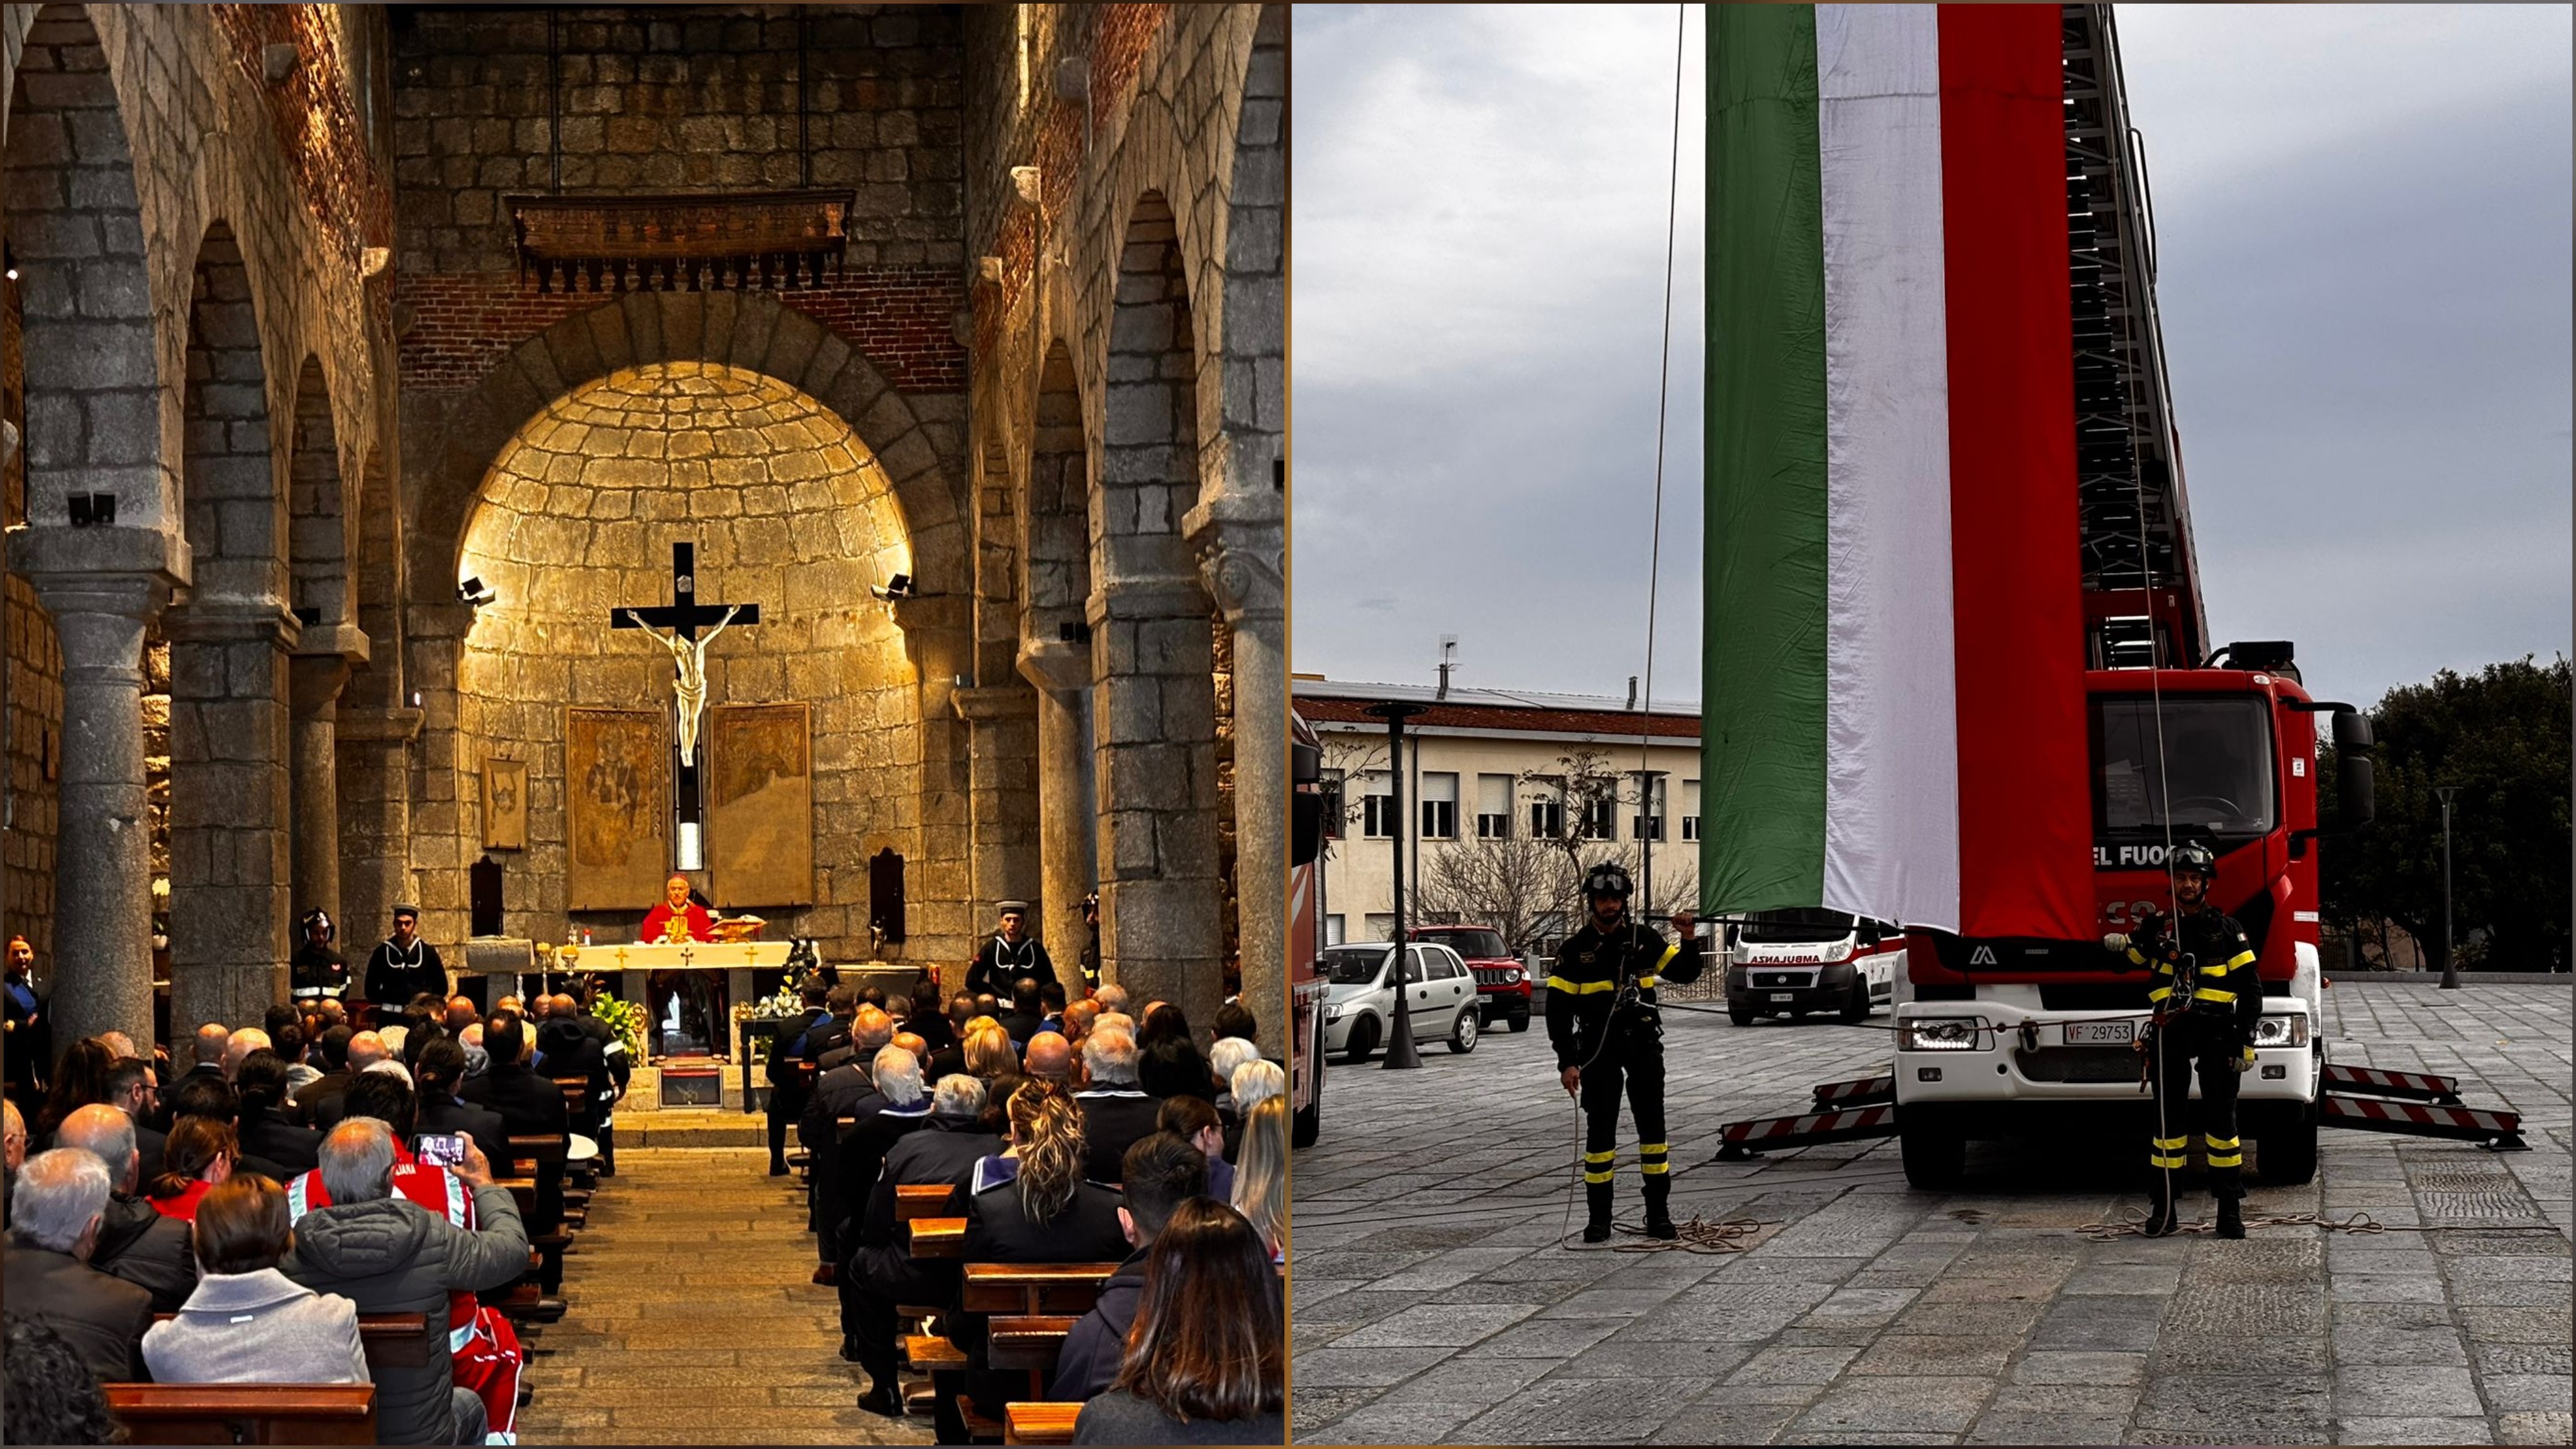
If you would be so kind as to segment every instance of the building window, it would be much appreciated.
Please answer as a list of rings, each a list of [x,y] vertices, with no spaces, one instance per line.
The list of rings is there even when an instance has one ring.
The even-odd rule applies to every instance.
[[[1421,797],[1419,813],[1422,839],[1456,839],[1457,821],[1459,778],[1455,772],[1424,772],[1421,778]]]
[[[1337,769],[1327,769],[1322,772],[1319,788],[1323,818],[1323,834],[1326,839],[1341,839],[1345,833],[1344,802],[1344,771]]]
[[[1634,838],[1647,841],[1660,841],[1664,839],[1665,808],[1667,801],[1666,783],[1663,778],[1650,776],[1642,781],[1641,813],[1632,819],[1632,831]]]
[[[1394,800],[1390,792],[1391,782],[1387,772],[1370,771],[1363,774],[1364,795],[1362,817],[1362,833],[1365,838],[1388,839],[1395,833]]]
[[[1536,782],[1530,801],[1529,816],[1531,837],[1538,839],[1557,839],[1563,836],[1565,828],[1562,788],[1551,782]]]
[[[1583,806],[1580,837],[1591,840],[1616,840],[1615,823],[1616,800],[1607,794],[1586,801]]]
[[[1511,836],[1513,777],[1499,774],[1479,774],[1478,779],[1478,811],[1476,819],[1477,835],[1479,839],[1503,839]]]
[[[1345,943],[1345,917],[1341,913],[1326,914],[1322,919],[1323,929],[1323,946],[1327,948]]]
[[[1687,779],[1684,783],[1684,812],[1681,823],[1681,840],[1688,842],[1699,840],[1700,810],[1700,781]]]

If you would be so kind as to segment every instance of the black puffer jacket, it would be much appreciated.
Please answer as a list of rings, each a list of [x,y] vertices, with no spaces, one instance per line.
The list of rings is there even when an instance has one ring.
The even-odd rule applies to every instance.
[[[316,1208],[295,1222],[294,1255],[284,1270],[296,1281],[321,1292],[336,1293],[354,1301],[360,1314],[421,1313],[445,1323],[450,1291],[490,1291],[515,1281],[527,1271],[528,1241],[509,1189],[487,1185],[474,1191],[476,1231],[468,1233],[403,1197]],[[434,1352],[426,1366],[376,1368],[379,1439],[388,1445],[449,1443],[453,1432],[452,1361],[446,1352]]]

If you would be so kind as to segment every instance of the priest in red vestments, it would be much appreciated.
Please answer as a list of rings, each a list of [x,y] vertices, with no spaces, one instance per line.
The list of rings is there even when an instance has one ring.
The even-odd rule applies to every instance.
[[[666,898],[654,906],[644,920],[639,936],[642,943],[675,943],[686,940],[712,941],[713,917],[709,911],[691,901],[689,883],[684,876],[674,875],[666,883]]]

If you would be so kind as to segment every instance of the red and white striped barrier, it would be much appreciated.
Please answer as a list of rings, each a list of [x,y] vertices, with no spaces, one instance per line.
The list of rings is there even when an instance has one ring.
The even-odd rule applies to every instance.
[[[2324,1068],[2323,1083],[2326,1090],[2357,1090],[2378,1095],[2417,1098],[2449,1105],[2459,1105],[2457,1079],[2438,1075],[2329,1064]]]
[[[1870,1077],[1818,1084],[1813,1089],[1814,1102],[1818,1107],[1858,1106],[1876,1102],[1892,1102],[1894,1098],[1894,1078],[1891,1071]]]
[[[1756,1153],[1815,1145],[1819,1143],[1896,1135],[1895,1103],[1889,1102],[1860,1107],[1775,1118],[1755,1119],[1722,1124],[1719,1160],[1735,1161]]]
[[[2330,1095],[2321,1099],[2321,1125],[2488,1142],[2498,1150],[2528,1150],[2519,1131],[2519,1114],[2508,1111],[2485,1111],[2453,1106]]]

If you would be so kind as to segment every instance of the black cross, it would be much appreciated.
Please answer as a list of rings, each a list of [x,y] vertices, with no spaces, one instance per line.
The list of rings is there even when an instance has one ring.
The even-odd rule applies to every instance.
[[[759,605],[700,604],[696,598],[693,542],[673,542],[673,604],[613,609],[611,623],[614,629],[645,627],[672,629],[682,640],[695,642],[699,627],[723,623],[730,608],[733,626],[759,624]],[[701,826],[699,774],[695,756],[676,760],[675,816],[681,826]],[[672,746],[677,754],[676,729]],[[707,743],[702,737],[700,747],[703,751]]]

